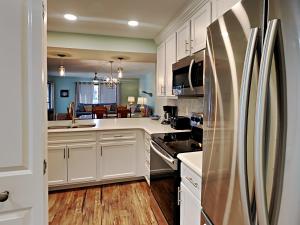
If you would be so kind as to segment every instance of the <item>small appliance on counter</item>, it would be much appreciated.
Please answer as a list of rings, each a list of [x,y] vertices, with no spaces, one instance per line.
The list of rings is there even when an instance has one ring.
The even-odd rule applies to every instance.
[[[150,189],[165,218],[169,225],[180,225],[180,201],[178,201],[180,182],[180,164],[177,157],[178,153],[202,151],[202,143],[203,129],[193,125],[191,131],[187,132],[167,133],[152,134],[150,144]],[[184,119],[177,120],[178,125],[182,123],[186,124],[187,120]]]
[[[171,122],[171,118],[176,117],[177,115],[177,106],[163,106],[164,114],[164,120],[160,123],[164,125],[169,125]]]
[[[174,129],[178,130],[182,130],[191,129],[191,121],[189,117],[179,116],[175,116],[177,117],[172,117],[171,120],[171,127]]]

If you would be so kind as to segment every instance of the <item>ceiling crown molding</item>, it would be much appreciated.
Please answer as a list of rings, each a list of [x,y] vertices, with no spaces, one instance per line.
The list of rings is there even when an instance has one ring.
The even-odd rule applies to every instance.
[[[155,43],[159,45],[160,44],[165,40],[167,39],[167,37],[176,32],[176,30],[191,18],[203,5],[209,1],[210,0],[193,0],[187,7],[180,11],[166,27],[154,38]]]

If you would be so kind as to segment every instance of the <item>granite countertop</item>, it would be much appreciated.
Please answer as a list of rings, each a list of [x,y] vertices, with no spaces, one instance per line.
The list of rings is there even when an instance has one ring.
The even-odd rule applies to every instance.
[[[188,167],[191,169],[200,176],[202,177],[202,156],[203,152],[201,151],[197,152],[181,153],[177,155],[178,159],[180,159],[182,163],[183,163]]]
[[[189,130],[176,130],[170,127],[170,125],[162,125],[160,121],[154,120],[149,119],[151,118],[115,118],[113,119],[100,119],[76,121],[76,122],[84,124],[85,123],[95,123],[96,125],[95,127],[81,128],[76,128],[54,129],[48,129],[48,133],[68,132],[89,131],[94,131],[115,130],[138,129],[145,130],[148,134],[161,133],[169,133],[176,132],[191,131]],[[47,126],[59,126],[70,125],[72,121],[49,121]]]

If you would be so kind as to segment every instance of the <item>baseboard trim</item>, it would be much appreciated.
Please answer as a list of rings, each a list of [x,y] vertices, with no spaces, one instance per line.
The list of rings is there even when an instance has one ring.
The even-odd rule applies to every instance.
[[[48,187],[48,191],[50,192],[63,190],[80,188],[96,186],[110,184],[126,182],[135,181],[145,180],[145,178],[141,176],[141,177],[128,178],[124,178],[107,180],[99,181],[95,181],[83,183],[73,184],[69,184],[56,186],[52,186]]]

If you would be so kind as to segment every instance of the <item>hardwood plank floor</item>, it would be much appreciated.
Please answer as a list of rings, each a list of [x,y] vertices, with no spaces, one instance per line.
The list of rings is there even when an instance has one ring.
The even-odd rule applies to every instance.
[[[167,224],[159,208],[155,203],[155,201],[146,182],[142,181],[138,182],[134,182],[114,184],[87,188],[76,189],[72,190],[49,193],[49,225],[167,225]]]

